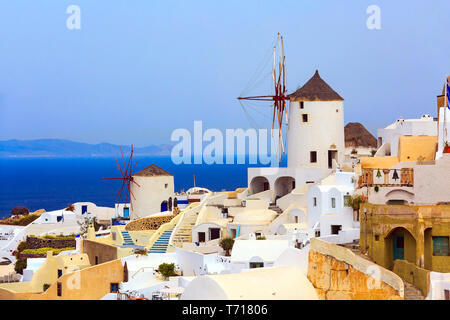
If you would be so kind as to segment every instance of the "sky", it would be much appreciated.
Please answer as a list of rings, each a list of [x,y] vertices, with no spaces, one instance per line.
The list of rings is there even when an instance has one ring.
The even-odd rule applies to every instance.
[[[325,1],[298,0],[292,1],[212,1],[142,0],[126,1],[86,0],[0,0],[0,140],[19,139],[58,138],[90,143],[106,142],[141,146],[168,143],[173,129],[184,128],[193,131],[193,120],[203,120],[203,128],[247,128],[251,125],[236,97],[240,95],[270,49],[279,31],[284,36],[287,82],[289,93],[302,85],[319,69],[320,74],[344,99],[345,122],[361,122],[372,134],[399,118],[416,118],[426,113],[436,116],[436,96],[441,93],[445,78],[450,72],[450,0],[419,1],[392,0]],[[365,24],[369,16],[366,12],[369,5],[379,5],[381,16],[381,30],[369,30]],[[80,29],[69,30],[65,24],[70,15],[65,12],[71,4],[80,7]],[[266,94],[272,80],[268,79],[251,94]],[[270,116],[270,110],[267,105],[262,111]]]

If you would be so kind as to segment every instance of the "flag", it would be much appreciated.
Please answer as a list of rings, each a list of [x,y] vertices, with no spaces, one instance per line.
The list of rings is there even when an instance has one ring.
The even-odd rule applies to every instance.
[[[450,111],[450,86],[448,78],[447,77],[446,88],[446,94],[447,106],[449,109]]]

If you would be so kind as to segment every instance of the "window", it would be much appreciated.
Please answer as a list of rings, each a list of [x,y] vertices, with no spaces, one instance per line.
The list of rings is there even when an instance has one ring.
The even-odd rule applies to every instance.
[[[302,122],[306,123],[307,121],[308,123],[308,114],[302,114]]]
[[[111,233],[112,237],[112,240],[115,241],[116,241],[116,233],[114,232]]]
[[[99,257],[97,256],[95,256],[95,265],[98,265],[99,263]]]
[[[250,269],[255,268],[260,268],[264,267],[264,263],[262,262],[250,262],[249,265]]]
[[[315,196],[313,199],[313,206],[316,207],[317,207],[317,199]]]
[[[332,235],[336,235],[339,234],[339,231],[342,230],[342,226],[340,225],[331,225],[331,233]]]
[[[302,101],[298,104],[300,105],[300,109],[304,109],[304,102]]]
[[[449,237],[447,236],[434,236],[433,238],[432,236],[433,246],[433,256],[448,256],[450,255],[449,250]]]
[[[63,270],[59,269],[57,271],[57,276],[58,278],[62,276],[62,271]]]
[[[375,235],[375,241],[379,241],[379,235]]]
[[[119,290],[119,284],[117,283],[111,283],[110,286],[110,292],[113,293],[117,293]]]
[[[320,237],[320,230],[316,230],[315,233],[315,237]]]
[[[57,296],[61,297],[62,295],[62,284],[63,283],[59,282],[57,284]]]
[[[445,299],[443,300],[450,300],[450,290],[444,290]]]
[[[345,195],[343,201],[344,199],[344,206],[346,207],[350,207],[350,204],[351,196],[347,195]]]
[[[310,154],[310,162],[312,163],[316,163],[317,161],[317,151],[311,151]]]
[[[166,182],[165,186],[166,190],[168,188],[168,184]]]
[[[336,198],[332,197],[334,198],[331,198],[331,206],[332,208],[336,208]]]

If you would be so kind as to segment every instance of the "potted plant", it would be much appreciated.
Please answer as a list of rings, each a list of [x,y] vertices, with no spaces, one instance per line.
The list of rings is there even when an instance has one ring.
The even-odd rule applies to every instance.
[[[170,276],[174,276],[178,275],[175,272],[175,264],[173,263],[163,263],[158,266],[158,270],[157,271],[163,276],[164,280],[168,280]]]
[[[444,146],[443,153],[450,153],[450,145],[449,141],[445,141]]]

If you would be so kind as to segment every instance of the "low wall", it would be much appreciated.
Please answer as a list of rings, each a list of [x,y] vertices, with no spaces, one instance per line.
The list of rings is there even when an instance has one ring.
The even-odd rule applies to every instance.
[[[405,260],[395,260],[394,265],[393,272],[400,276],[404,280],[412,284],[416,287],[419,288],[424,296],[428,295],[430,288],[430,271],[428,270],[417,267],[416,265]]]
[[[98,241],[93,241],[84,239],[82,243],[82,253],[86,253],[88,255],[89,259],[91,265],[100,264],[114,260],[118,259],[118,248],[114,246],[97,242]],[[96,257],[98,257],[96,262]]]
[[[64,248],[75,247],[75,238],[71,239],[49,239],[34,237],[27,236],[26,242],[27,242],[29,249],[50,248],[60,249]]]
[[[162,225],[171,221],[176,215],[165,215],[163,216],[157,216],[140,218],[130,222],[125,226],[125,230],[128,231],[135,231],[152,230],[156,230]]]
[[[309,253],[308,274],[308,278],[316,289],[320,299],[325,300],[396,300],[403,299],[404,295],[404,286],[401,278],[394,273],[375,264],[357,255],[350,250],[343,247],[312,238]]]

